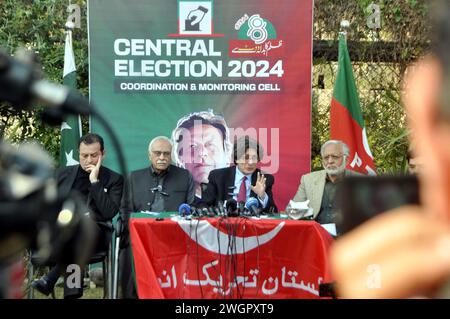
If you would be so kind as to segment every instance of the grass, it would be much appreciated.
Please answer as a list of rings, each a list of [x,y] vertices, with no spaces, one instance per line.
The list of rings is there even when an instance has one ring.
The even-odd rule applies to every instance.
[[[83,296],[79,299],[103,299],[103,287],[96,287],[94,288],[85,288],[83,292]],[[63,287],[58,287],[57,285],[54,290],[55,295],[55,299],[63,299]],[[51,295],[47,296],[35,290],[34,293],[34,299],[52,299]],[[25,297],[26,295],[27,289],[25,292]]]
[[[104,292],[103,291],[103,287],[95,287],[95,284],[91,281],[85,277],[85,286],[87,286],[83,291],[83,296],[79,299],[103,299]],[[64,289],[61,281],[61,284],[56,284],[54,291],[54,295],[55,299],[63,299]],[[41,293],[34,289],[34,299],[49,299],[53,298],[52,295],[47,296]],[[32,289],[28,282],[26,278],[23,284],[24,298],[27,298],[29,289]],[[34,275],[34,279],[40,278],[46,271],[46,267],[42,268],[38,268]]]

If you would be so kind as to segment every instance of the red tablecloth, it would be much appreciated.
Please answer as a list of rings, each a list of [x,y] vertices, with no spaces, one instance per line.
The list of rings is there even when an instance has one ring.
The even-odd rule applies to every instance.
[[[225,219],[211,218],[190,221],[175,217],[162,219],[146,218],[131,218],[129,225],[134,261],[134,268],[139,298],[319,298],[319,284],[331,281],[327,259],[327,252],[334,239],[316,222],[270,219],[229,218]]]

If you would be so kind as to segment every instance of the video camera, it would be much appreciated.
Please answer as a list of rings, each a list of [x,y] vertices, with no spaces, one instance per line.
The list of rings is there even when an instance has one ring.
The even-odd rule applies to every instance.
[[[55,179],[52,159],[41,147],[34,143],[25,143],[16,147],[0,139],[0,298],[8,297],[10,289],[4,275],[25,249],[29,248],[35,251],[36,258],[44,263],[51,262],[63,265],[76,264],[83,267],[89,259],[96,240],[95,223],[86,215],[88,210],[84,202],[76,192],[64,197],[58,194],[57,183]],[[89,102],[77,92],[61,85],[43,80],[33,57],[21,50],[14,59],[0,50],[0,102],[10,102],[13,106],[21,109],[36,103],[43,103],[51,113],[61,119],[64,114],[90,114]]]
[[[93,223],[85,214],[87,209],[84,203],[76,192],[64,198],[58,194],[57,185],[53,175],[53,168],[52,161],[48,154],[36,144],[32,143],[22,144],[17,148],[5,142],[0,142],[0,272],[16,259],[27,248],[34,250],[36,257],[44,263],[51,262],[59,263],[63,265],[77,264],[83,267],[89,258],[92,251],[96,235]],[[8,287],[6,283],[0,282],[0,297],[7,296]]]

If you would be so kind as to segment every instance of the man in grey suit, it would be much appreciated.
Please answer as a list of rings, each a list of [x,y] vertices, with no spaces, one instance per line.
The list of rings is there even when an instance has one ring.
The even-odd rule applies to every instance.
[[[158,136],[149,143],[148,151],[149,159],[151,163],[150,167],[133,171],[127,180],[128,186],[122,200],[121,212],[123,216],[124,224],[124,232],[121,238],[120,262],[121,276],[122,294],[124,298],[137,298],[136,289],[131,273],[131,249],[130,245],[127,221],[130,213],[145,211],[159,212],[170,211],[178,211],[179,206],[184,203],[191,205],[194,201],[195,193],[195,187],[192,175],[188,170],[172,165],[172,144],[171,140],[164,136]]]
[[[334,223],[337,208],[336,201],[336,188],[345,176],[357,176],[362,174],[345,169],[349,154],[349,150],[346,144],[338,140],[329,140],[323,144],[321,148],[322,164],[324,169],[319,171],[309,173],[302,176],[300,185],[293,199],[296,202],[310,200],[309,205],[313,210],[313,218],[320,224]]]

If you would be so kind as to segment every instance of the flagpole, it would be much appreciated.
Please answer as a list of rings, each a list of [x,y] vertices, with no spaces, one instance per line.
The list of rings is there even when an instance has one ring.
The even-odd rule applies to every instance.
[[[60,166],[66,166],[77,165],[78,163],[77,159],[79,158],[78,151],[78,142],[81,135],[81,120],[79,115],[65,115],[61,124],[60,155],[59,162]],[[76,89],[76,68],[72,43],[72,29],[76,26],[72,21],[67,21],[65,25],[65,35],[64,58],[63,81],[64,85],[70,88]]]
[[[362,114],[361,105],[347,45],[347,31],[350,26],[349,21],[343,20],[340,25],[341,29],[339,33],[338,62],[336,77],[330,111],[330,138],[334,140],[341,140],[349,147],[349,156],[347,165],[347,169],[353,170],[365,174],[376,175],[375,166],[366,133],[364,120]]]

